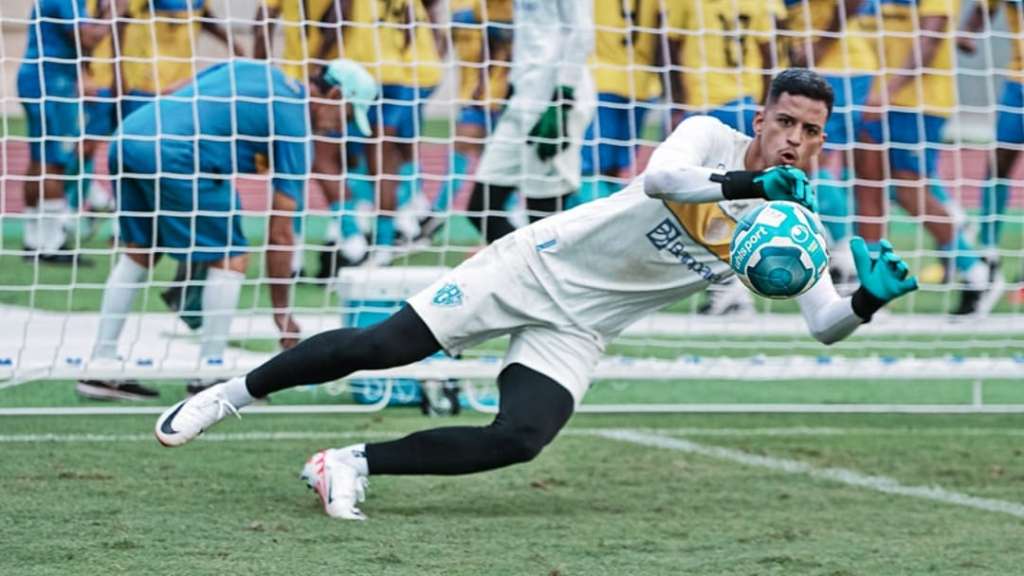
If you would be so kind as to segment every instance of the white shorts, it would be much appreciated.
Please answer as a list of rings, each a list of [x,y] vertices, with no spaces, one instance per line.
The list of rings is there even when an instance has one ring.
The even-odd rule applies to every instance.
[[[587,390],[594,368],[603,352],[603,342],[597,337],[573,324],[539,284],[510,235],[483,250],[408,300],[409,305],[416,311],[448,354],[454,356],[467,348],[499,336],[512,335],[503,366],[518,363],[544,374],[566,388],[578,406]]]

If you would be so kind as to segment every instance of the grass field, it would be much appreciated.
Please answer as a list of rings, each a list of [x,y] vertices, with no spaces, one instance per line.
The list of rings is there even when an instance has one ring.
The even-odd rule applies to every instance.
[[[449,421],[423,418],[404,409],[365,416],[247,416],[241,421],[226,421],[207,438],[179,450],[162,449],[150,436],[153,416],[34,418],[0,418],[4,536],[0,539],[3,573],[21,576],[79,574],[519,574],[549,576],[605,574],[713,574],[858,576],[935,574],[1018,575],[1024,556],[1024,438],[1018,416],[579,416],[537,460],[519,467],[468,477],[372,478],[364,523],[335,522],[323,515],[318,499],[296,478],[305,457],[323,447],[384,438]],[[457,424],[484,424],[480,415],[462,415]]]

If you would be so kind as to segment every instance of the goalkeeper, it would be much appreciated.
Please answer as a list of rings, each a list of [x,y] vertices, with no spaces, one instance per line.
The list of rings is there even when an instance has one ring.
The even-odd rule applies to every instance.
[[[755,116],[753,139],[733,130],[714,118],[698,116],[684,121],[653,154],[647,171],[618,193],[534,223],[488,247],[418,294],[388,320],[369,328],[331,330],[304,341],[248,374],[218,385],[172,407],[157,420],[155,434],[163,445],[179,447],[233,411],[277,390],[341,378],[357,370],[393,367],[413,363],[443,349],[451,354],[498,335],[511,334],[510,345],[498,381],[501,406],[493,423],[485,427],[448,427],[418,432],[394,441],[360,444],[313,454],[302,476],[319,493],[329,516],[362,520],[358,507],[368,474],[467,474],[531,460],[556,436],[586,393],[592,371],[606,344],[639,318],[729,277],[728,248],[737,216],[763,198],[796,201],[813,210],[817,202],[800,167],[809,167],[823,146],[833,95],[827,82],[811,71],[791,68],[772,82],[764,110]],[[857,238],[852,243],[862,286],[850,297],[840,297],[827,275],[797,299],[810,332],[826,345],[845,338],[887,302],[917,288],[904,263],[887,244],[874,258]]]
[[[288,311],[293,225],[290,214],[300,208],[308,172],[308,125],[341,124],[348,109],[362,131],[369,133],[367,111],[376,94],[376,83],[361,65],[347,60],[333,60],[319,77],[305,86],[264,62],[237,60],[205,70],[188,86],[143,107],[127,117],[110,151],[109,166],[119,177],[120,230],[127,249],[110,272],[105,288],[93,359],[116,359],[118,339],[139,287],[150,275],[149,269],[164,252],[179,260],[209,265],[202,297],[203,325],[200,341],[201,361],[221,359],[245,275],[248,247],[241,225],[239,196],[232,186],[235,174],[271,171],[273,190],[267,256],[275,321],[284,339],[296,338],[299,328]],[[78,383],[78,392],[91,397],[139,399],[156,393],[133,382],[92,380]]]

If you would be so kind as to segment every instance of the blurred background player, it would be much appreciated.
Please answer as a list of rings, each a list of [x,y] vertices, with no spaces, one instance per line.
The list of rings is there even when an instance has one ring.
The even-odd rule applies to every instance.
[[[403,239],[410,240],[419,236],[419,218],[429,216],[429,204],[421,197],[418,176],[420,172],[418,140],[421,136],[424,104],[442,79],[443,67],[434,22],[438,2],[417,0],[352,0],[351,13],[344,13],[344,56],[362,63],[381,85],[381,100],[371,108],[370,121],[375,137],[364,147],[371,174],[379,175],[374,180],[376,201],[378,210],[373,238],[376,248],[370,256],[372,264],[386,264],[393,258],[397,222],[401,223],[400,231]],[[401,206],[407,209],[400,219],[395,219]],[[329,35],[324,41],[334,42]]]
[[[489,244],[516,229],[504,211],[510,196],[517,192],[523,194],[530,221],[561,211],[568,196],[578,189],[580,182],[580,142],[593,114],[595,94],[586,62],[593,49],[593,0],[555,0],[548,2],[515,2],[515,22],[510,80],[512,94],[493,135],[486,145],[475,175],[476,182],[469,202],[470,221]]]
[[[304,83],[320,74],[323,67],[328,61],[338,57],[343,37],[343,25],[352,8],[352,0],[267,0],[258,4],[253,33],[253,57],[279,62],[282,70],[297,81]],[[366,258],[368,243],[358,228],[353,212],[352,192],[356,182],[367,184],[364,194],[372,203],[373,195],[369,180],[361,178],[368,171],[362,144],[346,140],[349,126],[328,132],[318,131],[314,134],[312,172],[331,214],[324,241],[329,250],[320,249],[318,278],[333,277],[340,263],[353,264]],[[282,30],[283,44],[280,56],[273,55],[273,41],[278,27]],[[296,219],[296,232],[302,232],[302,221]]]
[[[828,233],[830,242],[830,265],[836,284],[856,281],[856,274],[847,238],[853,233],[850,217],[853,213],[853,198],[852,187],[855,170],[857,149],[854,145],[862,129],[862,111],[878,72],[878,61],[868,39],[860,28],[858,16],[864,0],[786,0],[787,13],[785,25],[790,65],[809,67],[823,74],[835,93],[835,109],[826,127],[827,141],[819,162],[816,187],[820,205],[820,215]]]
[[[86,98],[85,109],[87,119],[80,157],[82,163],[74,165],[80,176],[75,191],[68,197],[94,210],[112,209],[112,197],[91,179],[95,155],[115,131],[121,119],[140,107],[157,94],[170,92],[194,77],[199,68],[194,58],[199,32],[206,32],[234,51],[235,56],[245,56],[241,44],[232,44],[225,27],[218,23],[204,0],[131,0],[121,4],[125,12],[118,15],[115,31],[94,48],[87,63],[87,80],[95,94]],[[89,4],[101,9],[110,0],[89,0]],[[120,57],[114,57],[115,35]]]
[[[85,0],[36,0],[29,18],[26,47],[17,76],[17,91],[26,116],[30,158],[24,183],[25,214],[23,232],[23,242],[26,258],[35,258],[44,263],[69,265],[79,263],[85,265],[88,261],[80,258],[67,243],[64,222],[67,216],[65,181],[70,175],[81,133],[82,95],[92,90],[84,80],[78,63],[105,37],[112,33],[112,16],[108,13],[95,15],[105,18],[90,18]]]
[[[1011,173],[1024,145],[1024,42],[1022,14],[1022,3],[1018,0],[985,0],[974,3],[964,27],[965,31],[976,34],[988,28],[1003,6],[1010,36],[1011,58],[1007,67],[996,116],[995,179],[990,169],[986,175],[986,183],[982,189],[981,221],[978,242],[989,265],[993,296],[1002,291],[1005,281],[1001,270],[999,247],[1011,192],[1010,183]],[[973,54],[976,50],[976,43],[973,37],[960,36],[958,40],[958,47],[966,53]],[[1019,296],[1024,296],[1023,289]]]
[[[753,133],[752,122],[772,77],[774,36],[775,28],[772,3],[754,0],[700,0],[692,3],[686,2],[670,3],[667,17],[669,50],[672,66],[670,76],[673,102],[676,106],[676,122],[686,114],[703,113],[715,117],[730,127],[749,135]]]
[[[319,78],[305,86],[265,63],[242,59],[204,70],[190,85],[139,109],[126,118],[108,155],[113,174],[122,174],[117,181],[121,218],[121,233],[126,249],[110,273],[104,291],[93,361],[118,360],[117,344],[127,314],[131,311],[136,293],[149,276],[149,270],[163,253],[192,265],[205,262],[209,266],[202,297],[203,314],[199,366],[222,359],[248,261],[247,241],[241,227],[240,201],[232,183],[235,173],[257,173],[272,166],[272,199],[266,259],[275,322],[282,336],[281,347],[288,348],[298,342],[299,327],[288,310],[293,239],[293,212],[298,208],[309,169],[307,124],[332,121],[339,126],[350,109],[358,125],[368,129],[367,108],[377,92],[373,79],[362,67],[351,61],[333,61]],[[143,399],[158,393],[133,381],[84,380],[75,387],[79,395],[99,399]]]
[[[658,66],[667,59],[661,57],[662,39],[659,33],[663,17],[663,0],[594,0],[595,48],[589,64],[597,93],[598,103],[595,118],[587,128],[582,154],[581,172],[583,177],[580,189],[570,198],[570,206],[610,195],[632,176],[628,171],[635,159],[637,141],[642,137],[645,120],[652,103],[663,94]]]
[[[459,108],[455,121],[455,137],[446,175],[432,204],[432,216],[421,221],[420,240],[428,240],[438,231],[452,211],[455,198],[469,172],[470,164],[479,156],[496,125],[507,100],[509,91],[508,75],[512,53],[513,25],[513,0],[451,0],[451,35],[458,75],[457,104]],[[513,196],[505,207],[505,211],[512,211],[519,202]]]
[[[758,0],[698,0],[694,2],[671,2],[667,15],[672,102],[675,106],[673,123],[679,122],[685,114],[701,113],[713,116],[734,129],[749,135],[753,135],[753,120],[772,77],[775,16],[772,3]],[[707,300],[697,309],[702,315],[749,314],[755,311],[752,295],[733,277],[707,291]]]
[[[997,287],[989,281],[989,270],[965,237],[943,200],[946,193],[928,182],[938,178],[937,165],[944,124],[957,105],[955,78],[955,26],[960,10],[959,0],[871,0],[868,19],[874,18],[881,42],[880,62],[889,73],[876,81],[868,98],[864,115],[865,133],[871,142],[888,144],[888,172],[880,161],[866,162],[863,173],[875,186],[860,186],[856,192],[856,208],[859,216],[858,231],[870,244],[879,242],[884,232],[887,199],[883,182],[893,181],[895,200],[912,215],[922,219],[923,226],[935,239],[939,251],[950,256],[956,273],[964,281],[958,305],[950,312],[955,315],[986,314],[998,299]]]

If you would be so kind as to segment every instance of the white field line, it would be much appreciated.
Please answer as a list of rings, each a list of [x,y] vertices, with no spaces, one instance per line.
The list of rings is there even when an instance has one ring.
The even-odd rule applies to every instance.
[[[883,493],[928,500],[975,509],[1006,514],[1024,519],[1024,504],[994,499],[976,497],[935,486],[909,486],[884,476],[868,475],[846,468],[819,468],[800,461],[756,455],[733,449],[705,445],[686,440],[629,430],[604,430],[595,435],[601,437],[651,447],[668,449],[786,473],[808,476],[815,479],[836,482]]]
[[[675,436],[731,437],[820,437],[843,436],[897,436],[1024,437],[1024,430],[1004,428],[976,428],[962,427],[912,429],[902,428],[870,428],[802,427],[738,428],[685,427],[681,428],[630,428],[628,432],[662,437]],[[276,432],[213,432],[202,435],[200,441],[227,442],[249,442],[384,438],[399,436],[403,432],[351,431],[326,432],[308,431]],[[39,443],[100,443],[155,442],[152,432],[139,433],[105,434],[81,433],[0,434],[0,444]],[[596,428],[568,428],[560,435],[578,437],[605,436],[610,432],[619,432],[619,429]]]

